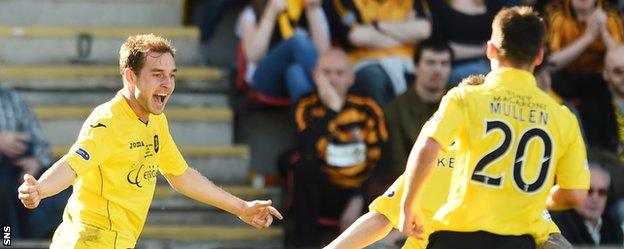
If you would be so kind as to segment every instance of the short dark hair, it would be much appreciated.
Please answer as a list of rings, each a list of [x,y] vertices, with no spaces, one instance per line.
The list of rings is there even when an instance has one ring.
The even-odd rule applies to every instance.
[[[495,17],[492,26],[492,35],[491,40],[498,49],[499,56],[507,60],[516,66],[529,65],[533,62],[543,45],[545,40],[546,28],[543,19],[530,7],[512,7],[502,9]]]
[[[454,54],[450,46],[447,41],[445,41],[440,39],[431,38],[424,40],[418,44],[418,45],[413,58],[414,65],[418,65],[419,62],[422,56],[424,50],[431,50],[435,52],[441,53],[442,52],[448,52],[450,55],[450,60],[453,61],[454,59]]]

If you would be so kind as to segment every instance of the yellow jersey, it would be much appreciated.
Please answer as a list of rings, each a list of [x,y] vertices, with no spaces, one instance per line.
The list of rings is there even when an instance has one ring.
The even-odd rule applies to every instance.
[[[589,172],[586,161],[586,153],[576,117],[565,107],[560,105],[537,87],[534,76],[526,71],[509,68],[492,71],[486,76],[484,84],[458,87],[451,90],[443,97],[439,109],[423,127],[422,134],[436,140],[444,151],[452,141],[459,141],[456,164],[456,168],[453,173],[447,202],[436,213],[433,224],[434,231],[442,230],[464,232],[483,231],[503,235],[519,235],[528,234],[538,239],[543,231],[539,226],[547,197],[557,174],[557,184],[564,189],[587,189],[589,185]]]
[[[432,228],[433,217],[437,210],[445,203],[447,198],[453,170],[455,166],[455,150],[450,148],[448,152],[440,151],[430,179],[424,187],[422,194],[417,201],[423,214],[422,221],[424,230],[423,239],[419,240],[409,236],[402,249],[425,249],[428,243],[428,238],[432,232]],[[396,230],[399,226],[399,221],[401,198],[403,194],[404,185],[403,174],[395,180],[395,181],[382,196],[375,199],[369,206],[369,210],[377,212],[385,216]],[[547,240],[549,235],[553,233],[561,233],[557,226],[551,219],[547,211],[545,210],[540,223],[536,224],[541,231],[538,237],[535,238],[537,244],[541,244]],[[457,146],[456,143],[452,148]]]
[[[455,165],[455,159],[453,151],[450,149],[449,153],[440,152],[430,180],[424,187],[422,194],[417,201],[421,210],[423,215],[422,220],[424,231],[423,240],[418,240],[411,237],[407,240],[403,247],[407,249],[418,248],[426,248],[429,236],[432,231],[432,218],[437,210],[445,203],[450,184],[452,169]],[[377,212],[383,215],[389,220],[393,227],[398,229],[401,202],[404,186],[404,178],[401,174],[384,194],[376,198],[369,206],[369,210]]]
[[[167,120],[164,114],[150,116],[147,124],[141,122],[119,91],[112,100],[95,108],[83,125],[77,141],[63,158],[75,172],[77,176],[73,186],[73,192],[64,211],[63,221],[55,233],[51,248],[133,248],[141,232],[152,200],[158,173],[178,175],[184,173],[188,166],[176,146],[169,132]]]

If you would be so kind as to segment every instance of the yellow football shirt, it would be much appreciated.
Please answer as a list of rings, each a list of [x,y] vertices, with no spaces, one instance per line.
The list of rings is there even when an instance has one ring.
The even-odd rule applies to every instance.
[[[417,201],[422,212],[423,216],[422,220],[424,229],[423,240],[419,240],[409,237],[403,247],[407,249],[414,248],[425,248],[428,242],[428,238],[432,230],[432,218],[437,210],[445,203],[450,184],[452,169],[455,165],[455,159],[453,151],[451,149],[448,153],[440,152],[430,180],[424,187],[422,194]],[[394,228],[398,228],[401,200],[403,194],[404,184],[403,175],[400,175],[384,194],[376,198],[369,206],[369,211],[375,211],[385,216],[391,223]]]
[[[133,248],[143,227],[153,196],[158,172],[176,175],[182,174],[188,167],[171,137],[165,115],[150,115],[148,124],[143,123],[134,112],[119,91],[112,100],[95,108],[83,125],[77,141],[63,158],[77,174],[73,187],[73,192],[64,211],[63,221],[55,233],[51,248]]]
[[[434,218],[434,230],[469,232],[480,230],[502,235],[518,235],[529,234],[538,239],[542,230],[539,225],[549,191],[557,174],[557,182],[563,189],[587,189],[589,185],[589,172],[586,166],[586,153],[576,118],[568,109],[558,104],[549,96],[537,87],[533,75],[523,70],[505,68],[489,73],[486,77],[484,84],[459,87],[450,90],[443,98],[439,109],[425,125],[422,134],[436,140],[445,151],[452,140],[459,139],[456,167],[453,173],[447,202],[439,209]]]
[[[423,240],[419,240],[409,236],[402,249],[425,249],[428,243],[428,238],[432,231],[432,227],[433,217],[437,210],[446,202],[447,198],[453,169],[455,165],[455,149],[449,148],[448,152],[441,151],[438,156],[436,165],[434,167],[433,172],[421,195],[418,200],[423,215],[422,219],[424,231]],[[375,199],[369,206],[369,210],[377,212],[385,216],[391,223],[394,228],[398,230],[399,224],[400,207],[404,186],[404,178],[401,174],[382,196]],[[549,235],[553,233],[561,233],[556,225],[550,218],[550,217],[545,209],[540,224],[537,224],[540,236],[535,238],[537,244],[541,244],[547,240]],[[456,143],[452,148],[457,146]]]

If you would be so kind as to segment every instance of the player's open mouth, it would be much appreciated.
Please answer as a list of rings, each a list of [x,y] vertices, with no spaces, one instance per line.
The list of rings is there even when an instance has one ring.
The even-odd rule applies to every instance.
[[[154,97],[157,103],[161,104],[165,104],[164,103],[167,97],[167,94],[163,93],[159,93],[159,94],[154,95]]]

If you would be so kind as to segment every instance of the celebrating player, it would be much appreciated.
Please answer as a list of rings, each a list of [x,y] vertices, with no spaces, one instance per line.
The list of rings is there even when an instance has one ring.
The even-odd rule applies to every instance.
[[[175,190],[195,200],[221,208],[237,216],[243,221],[257,228],[268,227],[275,216],[281,219],[281,214],[271,205],[271,201],[244,201],[222,190],[186,164],[169,132],[168,123],[163,111],[175,88],[176,67],[174,58],[175,50],[167,39],[150,34],[129,37],[120,49],[120,70],[124,86],[113,99],[95,108],[83,125],[77,140],[68,153],[57,162],[37,180],[31,175],[24,175],[24,182],[18,190],[19,198],[27,208],[36,208],[42,199],[53,196],[73,184],[73,192],[64,211],[63,220],[54,235],[51,248],[134,248],[143,227],[156,185],[156,172],[160,171]]]

